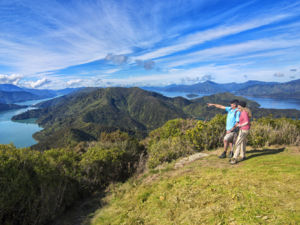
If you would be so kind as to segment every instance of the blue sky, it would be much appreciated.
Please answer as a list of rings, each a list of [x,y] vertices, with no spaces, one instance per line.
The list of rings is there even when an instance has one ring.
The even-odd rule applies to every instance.
[[[284,82],[300,78],[300,1],[296,0],[271,1],[267,0],[150,0],[141,1],[133,0],[0,0],[0,83],[11,83],[21,86],[37,88],[56,88],[87,86],[132,86],[180,84],[191,84],[208,80],[220,83],[241,82],[253,80]]]

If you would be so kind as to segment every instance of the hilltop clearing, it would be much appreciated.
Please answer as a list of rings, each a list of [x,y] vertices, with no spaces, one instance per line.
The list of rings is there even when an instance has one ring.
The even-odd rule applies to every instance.
[[[175,162],[169,164],[165,164],[163,168],[150,170],[139,176],[132,178],[124,184],[112,185],[108,190],[108,195],[103,201],[104,206],[98,210],[88,224],[94,225],[107,224],[296,224],[300,223],[300,147],[268,146],[270,147],[259,149],[247,148],[248,159],[234,166],[230,165],[227,159],[220,159],[215,155],[222,150],[209,152],[210,156],[198,160],[178,169],[174,169]]]

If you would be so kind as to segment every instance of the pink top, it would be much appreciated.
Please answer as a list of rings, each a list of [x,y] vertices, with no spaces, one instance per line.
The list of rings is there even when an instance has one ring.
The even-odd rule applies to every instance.
[[[246,111],[242,111],[240,115],[239,122],[240,126],[241,125],[247,122],[248,122],[248,124],[239,128],[242,130],[249,130],[250,128],[250,122],[248,114]]]

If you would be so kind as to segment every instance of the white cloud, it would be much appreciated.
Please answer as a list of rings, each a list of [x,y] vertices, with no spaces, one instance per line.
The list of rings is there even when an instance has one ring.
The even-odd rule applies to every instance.
[[[18,74],[14,74],[10,75],[0,74],[0,83],[3,84],[11,84],[18,85],[20,81],[23,77],[23,75]]]
[[[261,40],[257,40],[236,44],[210,48],[179,56],[170,57],[165,59],[157,60],[161,63],[165,63],[169,67],[174,67],[181,66],[204,61],[208,61],[212,60],[217,61],[225,58],[252,53],[259,51],[274,50],[282,48],[287,48],[291,47],[300,46],[300,39],[285,40],[287,39],[263,39]]]
[[[34,88],[39,88],[43,86],[51,83],[51,80],[50,80],[46,78],[42,78],[42,79],[35,81],[25,81],[24,84],[29,87]]]
[[[68,87],[70,87],[81,86],[83,82],[83,79],[77,79],[73,80],[70,80],[66,82]]]
[[[274,81],[275,78],[282,82],[281,77],[276,77],[272,76],[277,72],[277,69],[269,68],[262,69],[260,68],[248,68],[246,64],[239,64],[217,65],[212,64],[208,65],[202,66],[184,70],[176,70],[172,72],[166,73],[164,72],[150,75],[146,75],[135,77],[133,76],[125,78],[104,78],[102,83],[108,86],[130,86],[134,85],[138,86],[151,85],[159,85],[157,86],[167,85],[171,83],[174,84],[191,83],[202,82],[208,80],[213,80],[218,83],[238,82],[244,82],[248,79],[254,80],[269,81]],[[290,67],[287,67],[286,71],[288,71]]]
[[[43,1],[30,4],[23,5],[34,15],[32,19],[28,17],[16,25],[14,22],[14,12],[12,7],[11,15],[13,19],[6,23],[15,29],[8,29],[6,36],[0,36],[0,59],[2,64],[12,67],[16,70],[21,71],[25,74],[29,74],[46,71],[56,70],[105,58],[109,52],[116,53],[120,55],[128,54],[132,52],[131,47],[140,44],[145,45],[146,41],[149,44],[157,41],[158,31],[154,29],[147,30],[147,26],[138,23],[140,19],[135,17],[136,14],[129,12],[122,4],[116,5],[112,2],[78,2],[69,8],[64,5],[54,1],[47,2],[47,8]],[[26,31],[34,33],[31,35],[27,36]],[[40,18],[34,21],[34,16]]]
[[[138,58],[143,60],[152,59],[172,54],[179,51],[186,50],[196,45],[202,44],[202,43],[216,39],[235,34],[256,28],[281,20],[287,17],[287,15],[277,15],[279,16],[264,18],[257,20],[250,21],[246,23],[236,25],[228,26],[221,26],[211,29],[191,34],[186,36],[182,38],[176,43],[172,45],[158,49],[154,51],[145,54],[137,57]]]
[[[112,74],[117,72],[121,70],[118,68],[114,68],[116,69],[110,69],[103,72],[107,74]]]

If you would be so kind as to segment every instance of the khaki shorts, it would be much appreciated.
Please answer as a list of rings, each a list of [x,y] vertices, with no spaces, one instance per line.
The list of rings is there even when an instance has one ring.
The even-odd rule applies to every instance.
[[[224,141],[230,142],[231,143],[235,143],[235,142],[237,138],[237,132],[229,132],[231,133],[227,133],[224,137]]]

